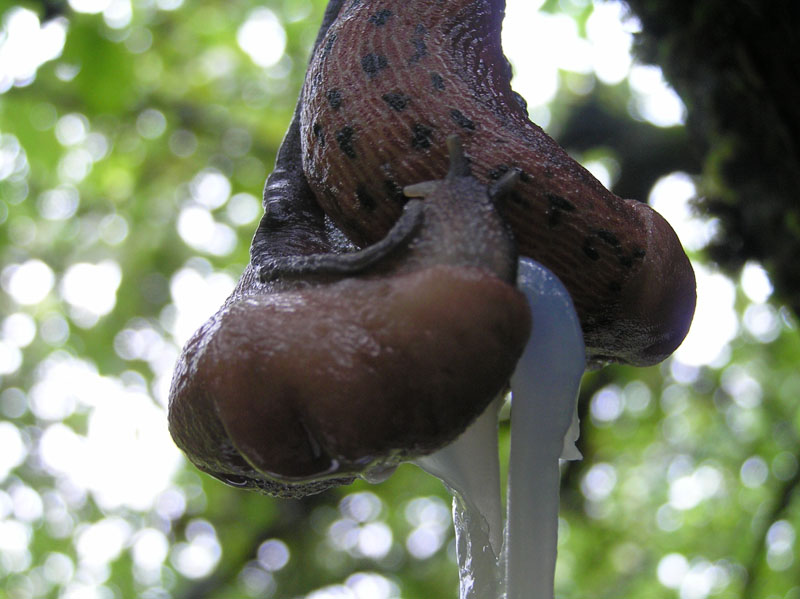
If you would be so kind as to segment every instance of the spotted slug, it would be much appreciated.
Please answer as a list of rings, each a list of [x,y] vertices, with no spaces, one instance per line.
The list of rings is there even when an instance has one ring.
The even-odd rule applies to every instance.
[[[622,199],[610,192],[527,117],[524,102],[510,88],[510,67],[502,52],[500,38],[504,0],[387,0],[375,1],[347,0],[329,11],[330,26],[320,39],[309,68],[300,103],[299,119],[303,174],[320,207],[357,247],[375,243],[393,226],[406,201],[400,189],[422,178],[434,179],[446,169],[445,138],[456,133],[462,138],[475,177],[485,184],[496,180],[512,169],[520,169],[520,183],[499,209],[510,226],[520,254],[537,260],[554,272],[569,290],[580,318],[590,363],[621,362],[642,366],[657,363],[673,352],[687,334],[696,301],[694,272],[673,230],[663,218],[644,203]]]
[[[471,177],[457,138],[449,139],[451,166],[445,180],[424,182],[405,188],[410,197],[397,221],[383,238],[360,251],[347,253],[281,254],[252,263],[239,288],[219,311],[187,344],[177,366],[170,394],[169,418],[172,437],[198,468],[230,484],[258,489],[275,496],[298,497],[350,482],[357,476],[375,480],[403,461],[431,453],[455,439],[506,386],[528,338],[531,324],[526,298],[515,288],[517,256],[510,232],[494,205],[519,176],[512,172],[490,188]],[[280,177],[271,179],[272,189],[281,189]]]

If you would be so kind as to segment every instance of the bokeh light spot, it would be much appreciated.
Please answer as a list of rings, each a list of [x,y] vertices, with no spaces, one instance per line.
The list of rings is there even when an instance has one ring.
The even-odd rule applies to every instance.
[[[237,32],[237,40],[240,47],[249,55],[253,62],[262,67],[269,67],[277,63],[283,54],[286,44],[286,33],[274,12],[267,8],[261,7],[253,10]]]

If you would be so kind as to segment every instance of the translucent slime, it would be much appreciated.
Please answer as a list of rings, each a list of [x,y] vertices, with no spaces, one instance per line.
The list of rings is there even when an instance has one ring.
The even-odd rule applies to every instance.
[[[498,399],[456,442],[433,454],[416,460],[418,465],[444,482],[454,495],[453,510],[460,580],[460,599],[552,599],[557,548],[559,492],[559,459],[579,459],[580,455],[574,445],[578,435],[576,404],[580,381],[585,365],[585,353],[580,324],[567,291],[555,275],[537,262],[524,258],[519,261],[518,286],[527,296],[533,319],[532,334],[511,380],[512,396],[510,464],[507,485],[507,516],[503,532],[497,440],[497,410],[502,400]]]

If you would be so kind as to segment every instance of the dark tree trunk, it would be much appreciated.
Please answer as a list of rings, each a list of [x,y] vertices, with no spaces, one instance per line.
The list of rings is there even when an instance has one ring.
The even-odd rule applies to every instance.
[[[687,104],[690,130],[704,157],[704,197],[699,206],[721,220],[722,234],[709,249],[711,258],[733,271],[752,258],[761,262],[770,273],[780,300],[790,305],[796,314],[800,314],[800,202],[796,199],[800,182],[800,43],[800,3],[794,0],[708,0],[698,1],[627,0],[630,7],[643,25],[637,40],[637,53],[643,61],[660,65],[668,79]]]

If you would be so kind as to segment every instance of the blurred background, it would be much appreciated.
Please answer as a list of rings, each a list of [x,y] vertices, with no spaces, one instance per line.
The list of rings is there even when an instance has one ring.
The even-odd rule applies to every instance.
[[[408,464],[382,485],[356,484],[302,500],[276,500],[224,486],[188,465],[167,434],[165,406],[172,369],[183,342],[227,297],[248,260],[249,242],[261,215],[261,190],[290,117],[325,3],[321,0],[51,0],[19,2],[0,2],[0,597],[94,599],[301,598],[395,599],[456,598],[458,588],[449,497],[440,482]],[[580,401],[583,461],[567,463],[563,471],[557,587],[558,598],[800,599],[797,553],[800,372],[796,316],[778,300],[767,272],[753,259],[721,272],[707,250],[720,236],[720,222],[697,197],[720,186],[685,127],[687,108],[657,67],[632,57],[642,24],[619,2],[509,0],[503,42],[516,74],[513,86],[528,100],[531,116],[618,195],[650,201],[675,227],[697,270],[699,303],[692,332],[673,358],[652,368],[610,367],[585,375]],[[501,459],[506,461],[508,421],[501,422]]]

